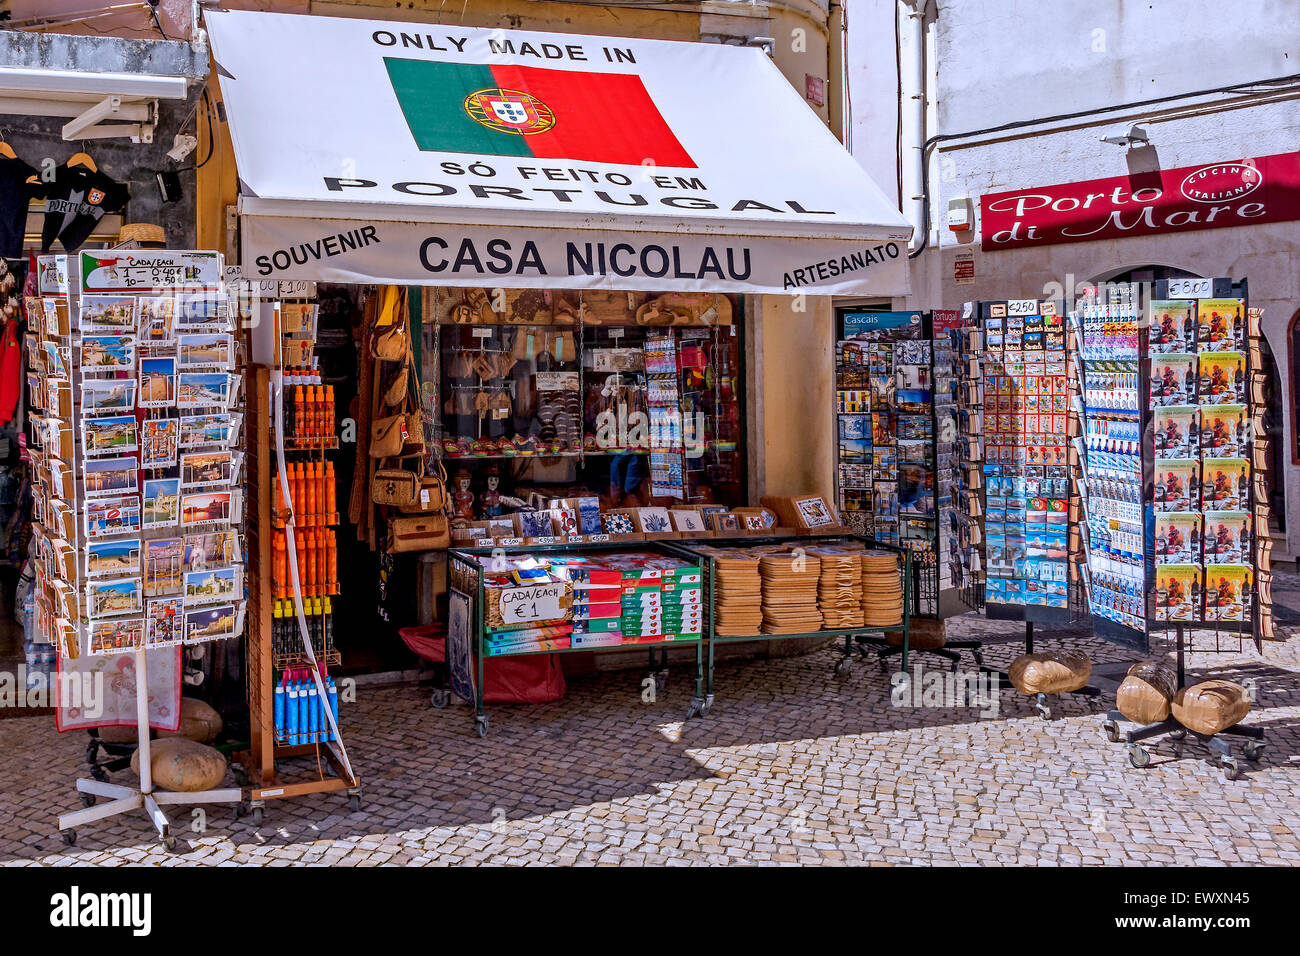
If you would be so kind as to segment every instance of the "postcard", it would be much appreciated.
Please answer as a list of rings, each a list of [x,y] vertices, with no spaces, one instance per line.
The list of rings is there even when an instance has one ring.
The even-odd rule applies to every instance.
[[[169,598],[149,601],[147,606],[145,643],[148,647],[161,646],[179,643],[182,637],[182,626],[184,618],[183,602],[178,598]]]
[[[137,451],[137,422],[134,415],[83,419],[82,426],[83,452],[88,456],[130,452]]]
[[[87,497],[111,495],[116,496],[137,491],[137,478],[139,465],[135,456],[109,459],[88,459],[83,463],[85,492]]]
[[[200,570],[210,567],[228,565],[239,561],[242,557],[238,544],[236,531],[231,530],[187,535],[184,538],[183,567],[185,571]]]
[[[227,407],[231,391],[231,376],[224,372],[182,372],[178,373],[179,381],[176,400],[176,404],[183,408],[206,407]]]
[[[98,654],[123,653],[133,651],[144,645],[144,618],[123,618],[108,620],[98,620],[90,622],[90,654]]]
[[[1244,352],[1201,352],[1199,359],[1200,404],[1244,404],[1246,400],[1246,366]]]
[[[224,487],[231,484],[234,477],[234,465],[235,453],[228,450],[219,451],[188,453],[180,456],[181,485],[185,489],[198,488]]]
[[[1199,454],[1198,428],[1199,412],[1197,406],[1179,405],[1154,408],[1154,446],[1155,458],[1189,458]]]
[[[236,609],[234,605],[220,605],[218,606],[186,610],[184,617],[184,643],[191,644],[226,639],[236,635]]]
[[[162,342],[172,339],[175,323],[176,299],[173,295],[143,296],[137,300],[138,310],[138,326],[142,340],[149,342]]]
[[[1150,398],[1153,406],[1171,406],[1193,404],[1196,400],[1197,376],[1197,356],[1178,352],[1150,356]]]
[[[146,419],[142,424],[140,438],[141,446],[140,459],[142,468],[171,467],[177,463],[180,429],[180,420],[172,418]]]
[[[1198,512],[1166,512],[1155,515],[1155,560],[1157,564],[1186,564],[1199,562],[1201,557],[1202,518]]]
[[[238,416],[221,414],[211,415],[183,416],[180,420],[180,447],[187,448],[215,445],[229,446],[237,435],[235,423]]]
[[[204,292],[178,295],[175,326],[178,331],[207,328],[226,329],[229,324],[229,314],[225,295]]]
[[[136,578],[92,581],[86,585],[87,599],[87,614],[93,618],[105,617],[142,612],[142,599],[141,578]]]
[[[1194,318],[1195,300],[1152,300],[1149,305],[1150,335],[1150,353],[1192,353],[1196,346],[1196,323]]]
[[[1199,617],[1202,597],[1202,568],[1195,564],[1170,564],[1156,566],[1156,597],[1155,618],[1160,621],[1188,621]]]
[[[1204,512],[1204,558],[1207,565],[1221,563],[1243,563],[1250,561],[1251,539],[1249,513],[1245,511],[1209,511]]]
[[[180,478],[164,478],[143,481],[143,528],[153,528],[171,526],[177,523],[180,498]]]
[[[1230,298],[1226,299],[1203,299],[1198,301],[1198,331],[1199,347],[1201,351],[1239,351],[1245,348],[1245,304],[1243,299]]]
[[[1210,621],[1244,621],[1250,619],[1251,595],[1253,580],[1253,569],[1247,564],[1217,564],[1206,568],[1205,601],[1205,620]]]
[[[202,493],[182,496],[180,511],[182,525],[189,526],[213,523],[227,523],[239,520],[237,494],[228,492]]]
[[[1166,512],[1175,511],[1186,512],[1198,510],[1195,504],[1200,462],[1192,459],[1164,459],[1155,464],[1153,504],[1155,512]]]
[[[1201,501],[1203,509],[1209,511],[1243,511],[1249,507],[1249,482],[1251,470],[1249,461],[1242,458],[1209,458],[1202,461]]]
[[[145,596],[156,596],[178,594],[182,588],[182,574],[184,543],[181,537],[170,537],[153,539],[145,542],[143,582]]]
[[[1222,405],[1204,406],[1201,410],[1200,448],[1202,457],[1243,457],[1248,453],[1251,440],[1251,421],[1246,406],[1226,404]]]
[[[216,603],[228,602],[236,598],[241,587],[239,569],[234,567],[225,567],[184,572],[184,601],[187,606]]]
[[[133,379],[83,379],[81,389],[82,413],[86,416],[96,416],[108,414],[120,414],[132,411],[135,407],[135,401],[137,382]]]
[[[138,573],[140,569],[141,551],[141,540],[136,538],[108,541],[89,541],[86,546],[86,574],[92,577],[108,575],[122,576]]]
[[[46,358],[46,374],[58,377],[67,377],[71,362],[71,347],[57,345],[51,342],[44,342],[43,346]]]
[[[136,328],[136,298],[127,296],[82,295],[80,306],[80,327],[83,334],[88,332],[113,331],[134,332]]]
[[[170,407],[177,404],[176,359],[169,357],[151,357],[142,359],[140,363],[140,387],[138,404],[142,407]]]
[[[183,369],[213,367],[225,367],[230,365],[232,356],[232,337],[228,334],[193,334],[179,336],[179,367]]]
[[[138,534],[141,529],[140,520],[140,499],[137,494],[114,499],[88,500],[85,505],[86,538],[95,539],[126,534]]]
[[[135,370],[136,340],[134,334],[103,335],[103,334],[83,336],[80,342],[81,362],[83,374],[93,374]]]

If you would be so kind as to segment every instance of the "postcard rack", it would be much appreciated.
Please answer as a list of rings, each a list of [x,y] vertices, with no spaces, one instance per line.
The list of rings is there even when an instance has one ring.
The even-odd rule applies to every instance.
[[[152,728],[163,719],[150,704],[149,655],[183,652],[183,646],[236,638],[245,615],[238,538],[241,513],[238,397],[241,379],[236,375],[230,312],[222,285],[223,259],[215,252],[117,250],[38,258],[38,295],[26,300],[29,416],[33,426],[32,458],[36,481],[32,548],[39,586],[36,621],[57,648],[63,667],[85,672],[112,657],[130,655],[134,669],[118,669],[134,686],[134,707],[123,701],[114,717],[119,725],[135,724],[139,786],[126,786],[99,779],[76,780],[83,809],[58,815],[59,832],[67,845],[75,844],[78,825],[141,810],[168,849],[176,844],[164,806],[239,802],[242,793],[233,787],[180,792],[155,789]]]

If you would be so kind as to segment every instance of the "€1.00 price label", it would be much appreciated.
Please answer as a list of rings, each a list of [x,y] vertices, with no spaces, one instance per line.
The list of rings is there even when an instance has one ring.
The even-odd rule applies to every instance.
[[[502,590],[500,597],[500,607],[503,620],[509,624],[537,622],[561,619],[564,613],[559,602],[564,593],[564,585],[560,583],[549,583],[539,585],[527,586]]]

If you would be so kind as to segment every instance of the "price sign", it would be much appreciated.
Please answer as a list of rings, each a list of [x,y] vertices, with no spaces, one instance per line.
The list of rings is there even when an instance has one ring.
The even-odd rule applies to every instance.
[[[1038,314],[1038,300],[1009,300],[1007,304],[1007,314],[1010,316],[1025,316]]]
[[[1213,296],[1213,279],[1207,278],[1168,279],[1168,298],[1207,298]]]
[[[506,589],[500,592],[500,606],[502,618],[507,624],[529,623],[560,619],[565,615],[559,601],[566,591],[563,583],[548,583],[546,584]]]

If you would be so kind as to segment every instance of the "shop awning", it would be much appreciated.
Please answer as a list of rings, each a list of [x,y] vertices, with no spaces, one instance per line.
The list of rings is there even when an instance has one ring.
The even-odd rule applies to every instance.
[[[907,292],[906,250],[911,228],[761,50],[731,46],[237,11],[207,11],[207,23],[234,145],[241,187],[241,260],[246,278],[440,285],[892,295]]]

